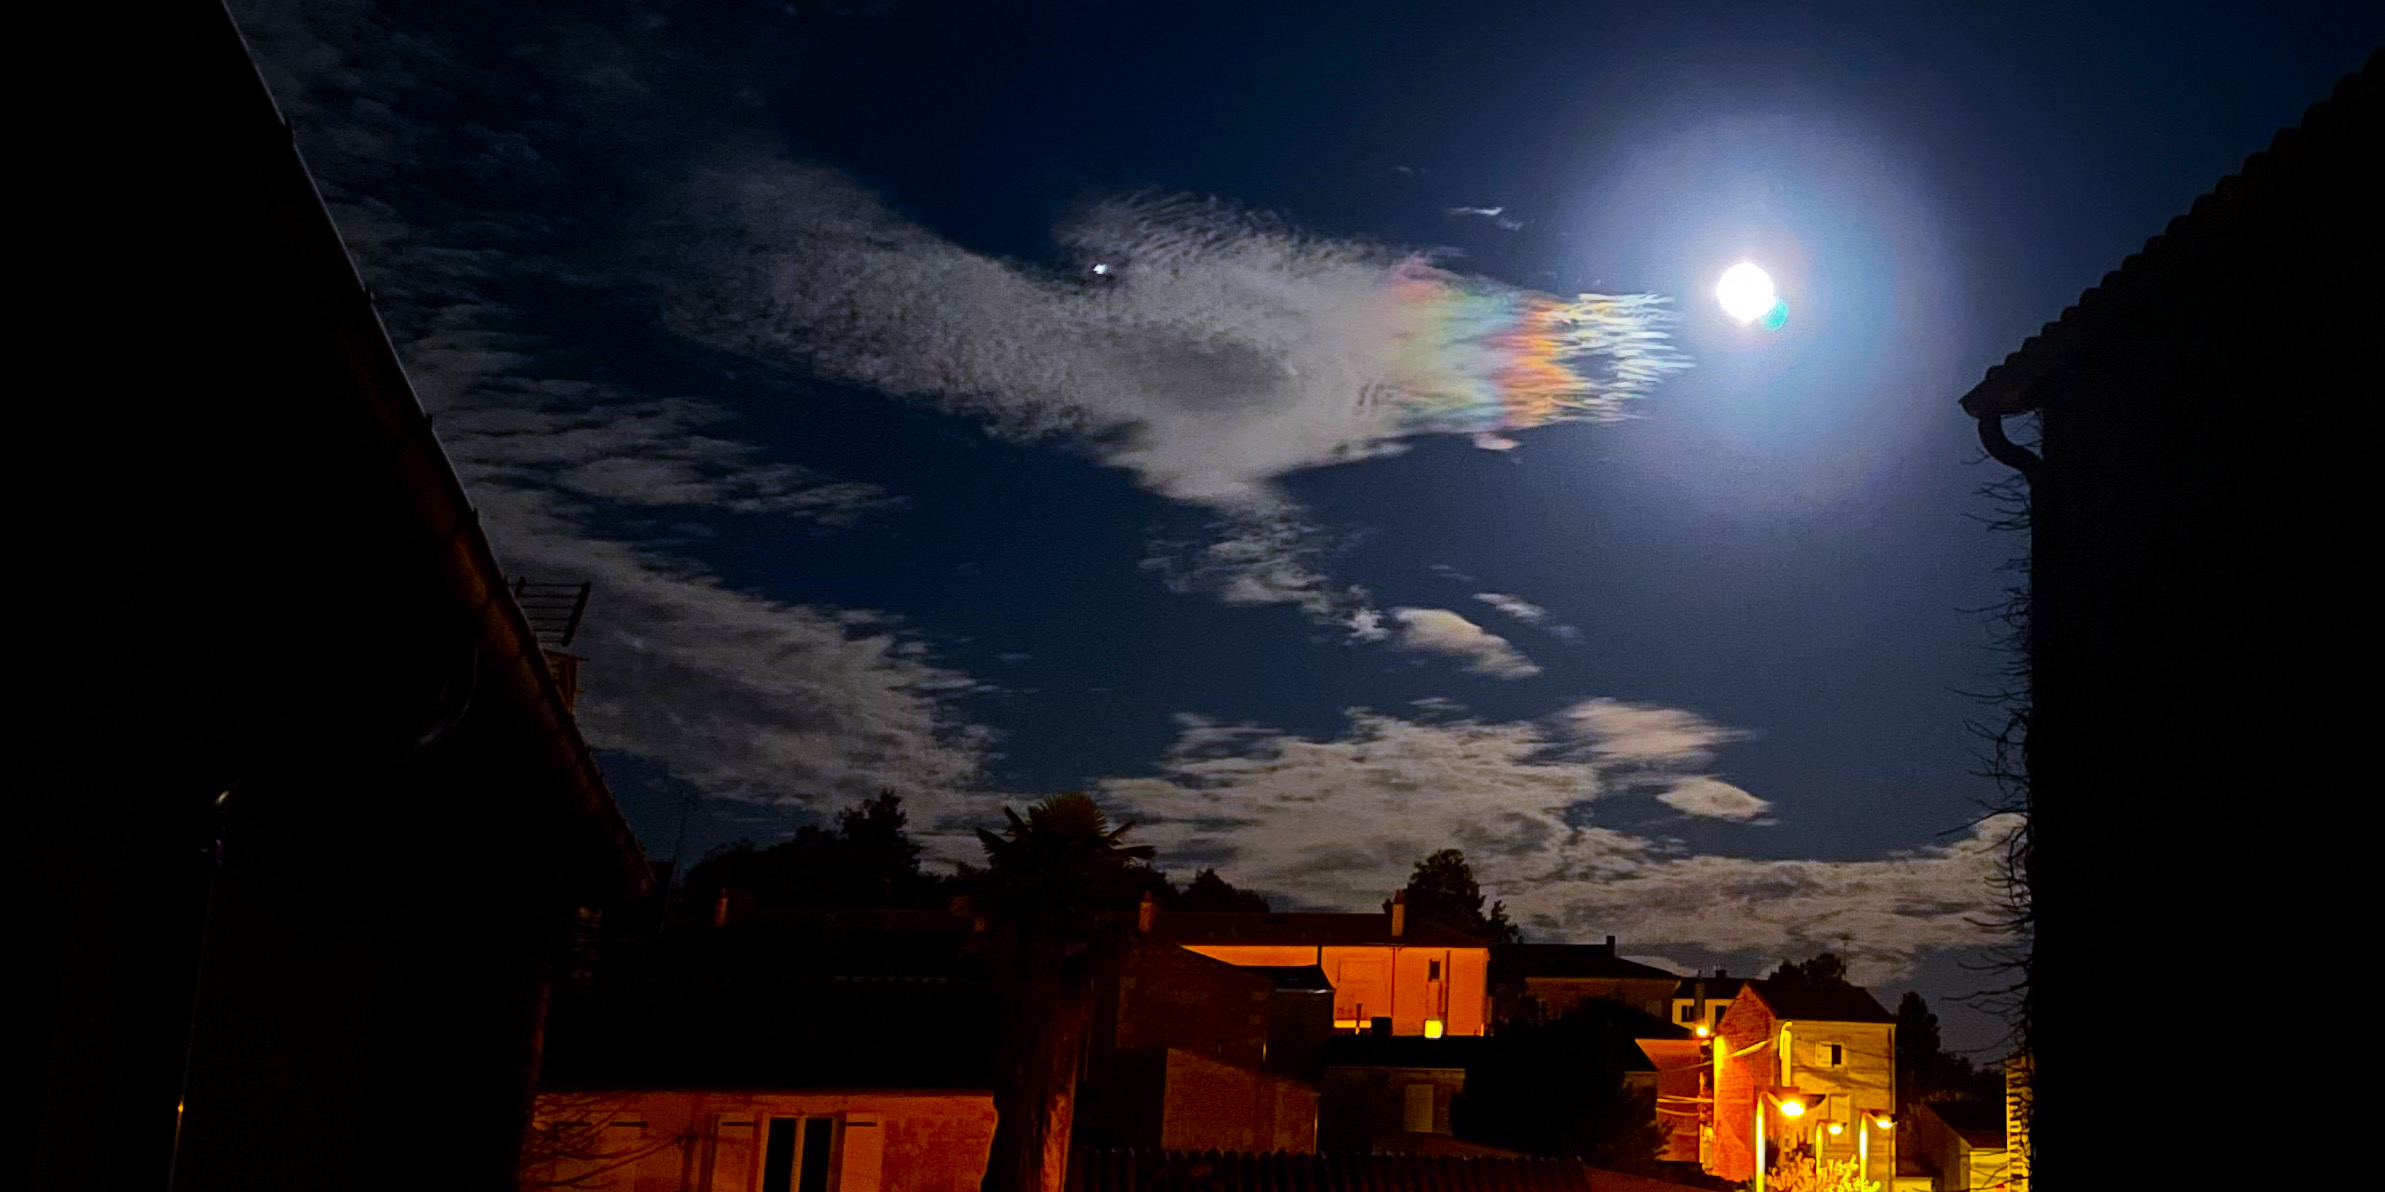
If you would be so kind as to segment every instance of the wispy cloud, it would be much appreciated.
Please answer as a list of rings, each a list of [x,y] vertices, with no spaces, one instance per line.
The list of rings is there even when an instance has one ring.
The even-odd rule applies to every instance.
[[[1853,861],[1775,860],[1692,852],[1661,836],[1597,825],[1601,804],[1639,791],[1647,766],[1662,758],[1698,766],[1730,734],[1689,711],[1595,700],[1543,720],[1496,722],[1446,718],[1454,708],[1436,705],[1420,719],[1353,710],[1347,731],[1325,739],[1186,716],[1154,775],[1105,779],[1099,786],[1166,856],[1189,855],[1222,867],[1236,882],[1278,892],[1308,906],[1372,908],[1426,852],[1453,845],[1465,849],[1487,888],[1544,939],[1619,933],[1650,949],[1669,946],[1776,958],[1830,947],[1851,953],[1860,980],[1907,974],[1923,952],[1995,943],[1980,917],[1989,907],[1988,881],[2011,821],[1990,819],[1948,845]],[[1746,806],[1724,793],[1729,784],[1684,773],[1666,790],[1734,814]]]
[[[1663,314],[1648,297],[1560,299],[1444,270],[1416,255],[1312,235],[1219,202],[1143,196],[1092,204],[1055,232],[1085,268],[1073,271],[997,259],[957,245],[899,215],[874,193],[832,168],[756,155],[733,156],[694,180],[675,252],[702,267],[674,292],[671,325],[704,344],[794,364],[832,378],[978,415],[995,434],[1058,445],[1128,471],[1150,492],[1221,513],[1225,531],[1204,557],[1166,573],[1211,577],[1203,586],[1228,601],[1290,603],[1325,621],[1347,619],[1349,603],[1313,570],[1314,540],[1285,530],[1304,521],[1276,482],[1295,471],[1392,455],[1419,433],[1465,433],[1490,446],[1514,446],[1503,432],[1556,420],[1615,417],[1683,362],[1664,343]]]
[[[1548,610],[1521,597],[1505,593],[1489,592],[1474,593],[1474,599],[1489,605],[1503,614],[1522,623],[1542,629],[1564,640],[1575,640],[1579,635],[1579,630],[1571,625],[1554,622]]]
[[[1524,226],[1523,221],[1507,216],[1505,206],[1472,206],[1460,205],[1448,209],[1448,214],[1454,218],[1480,218],[1490,222],[1504,230],[1519,230]]]
[[[1502,679],[1523,679],[1543,673],[1541,669],[1505,639],[1487,631],[1454,611],[1436,608],[1397,607],[1390,610],[1390,616],[1400,627],[1395,643],[1401,649],[1462,659],[1468,671]]]

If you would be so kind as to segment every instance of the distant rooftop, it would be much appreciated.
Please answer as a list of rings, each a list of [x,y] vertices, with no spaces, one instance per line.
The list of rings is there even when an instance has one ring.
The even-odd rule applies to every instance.
[[[1756,993],[1777,1018],[1791,1020],[1868,1023],[1892,1023],[1897,1020],[1866,990],[1854,986],[1810,984],[1770,979],[1746,982],[1747,987]]]
[[[1619,957],[1611,941],[1604,944],[1520,944],[1504,946],[1494,952],[1494,966],[1500,976],[1560,978],[1615,978],[1677,980],[1678,974]]]
[[[1738,996],[1748,979],[1716,976],[1695,976],[1683,977],[1675,996],[1683,998],[1701,996],[1709,1000],[1729,1000]]]
[[[2001,1103],[1978,1101],[1939,1101],[1923,1103],[1922,1108],[1937,1117],[1950,1129],[1973,1147],[1983,1149],[2003,1149],[2007,1144],[2005,1109]]]
[[[1390,917],[1387,913],[1161,912],[1155,915],[1151,938],[1180,945],[1388,946],[1486,948],[1488,942],[1441,925],[1410,917],[1401,936],[1392,935]]]

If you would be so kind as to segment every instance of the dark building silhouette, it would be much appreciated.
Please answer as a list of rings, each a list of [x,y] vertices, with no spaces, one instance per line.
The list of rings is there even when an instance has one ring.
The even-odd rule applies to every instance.
[[[2372,903],[2358,880],[2377,863],[2365,831],[2378,616],[2364,561],[2375,554],[2385,308],[2379,210],[2385,210],[2384,58],[2372,53],[2366,66],[1992,371],[1962,400],[1992,454],[2026,476],[2029,576],[2023,635],[2029,679],[2024,751],[2031,833],[2025,868],[2036,921],[2028,1020],[2035,1075],[2028,1157],[2048,1186],[2266,1186],[2277,1173],[2268,1147],[2208,1148],[2188,1170],[2144,1170],[2138,1150],[2113,1140],[2169,1137],[2201,1120],[2215,1042],[2198,998],[2110,1003],[2109,974],[2177,969],[2219,942],[2274,958],[2331,956],[2362,935]],[[2004,422],[2033,416],[2040,432],[2036,451],[2011,444]]]
[[[1602,944],[1508,944],[1493,948],[1489,978],[1495,1024],[1560,1018],[1590,999],[1614,1002],[1657,1018],[1666,1018],[1682,981],[1678,975],[1618,956],[1613,935]]]
[[[1079,1192],[1175,1192],[1198,1189],[1208,1192],[1440,1192],[1451,1188],[1476,1192],[1691,1192],[1688,1185],[1591,1167],[1577,1159],[1524,1156],[1473,1157],[1347,1153],[1311,1155],[1172,1150],[1168,1151],[1096,1151],[1078,1157],[1070,1185]]]
[[[10,1067],[31,1138],[8,1156],[9,1185],[45,1189],[510,1188],[553,974],[580,908],[640,894],[645,868],[568,710],[568,700],[405,376],[281,119],[222,9],[190,2],[124,11],[86,108],[100,134],[27,172],[62,195],[41,238],[75,257],[35,277],[45,315],[25,339],[74,375],[27,405],[16,474],[31,483],[13,586],[40,611],[20,647],[16,694],[30,709],[10,839],[30,888],[11,900],[23,952],[11,966],[26,1065]]]

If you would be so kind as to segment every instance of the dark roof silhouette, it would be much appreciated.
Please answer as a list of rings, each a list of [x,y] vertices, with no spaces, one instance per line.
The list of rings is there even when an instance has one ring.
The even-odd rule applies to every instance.
[[[1830,984],[1812,984],[1774,979],[1748,981],[1748,988],[1758,995],[1777,1018],[1791,1020],[1868,1023],[1892,1023],[1897,1020],[1868,991],[1858,987]]]
[[[1609,944],[1517,944],[1500,947],[1494,953],[1494,976],[1652,979],[1678,980],[1677,974],[1619,957]]]
[[[1980,1101],[1923,1102],[1922,1109],[1934,1115],[1951,1130],[1972,1146],[1984,1149],[1998,1149],[2007,1146],[2005,1108],[1999,1103]]]
[[[1699,996],[1702,987],[1702,996],[1709,1000],[1727,1000],[1737,997],[1746,982],[1745,978],[1711,977],[1683,977],[1675,997],[1690,997]]]
[[[1403,933],[1394,937],[1387,913],[1162,912],[1155,915],[1151,936],[1160,941],[1184,945],[1215,944],[1269,944],[1299,946],[1388,946],[1486,948],[1488,942],[1448,927],[1409,916]]]
[[[1420,1036],[1401,1036],[1359,1034],[1335,1036],[1327,1040],[1322,1061],[1326,1067],[1383,1067],[1459,1069],[1473,1063],[1483,1052],[1485,1040],[1479,1037],[1453,1037],[1431,1039]]]
[[[1399,1155],[1152,1151],[1095,1151],[1081,1156],[1073,1185],[1080,1192],[1687,1192],[1688,1186],[1591,1167],[1577,1159],[1553,1157],[1462,1157]]]
[[[2365,158],[2373,165],[2385,140],[2385,116],[2381,116],[2381,93],[2385,93],[2385,50],[2372,51],[2362,70],[2342,80],[2330,96],[2309,108],[2300,124],[2280,132],[2266,150],[2255,153],[2114,270],[1988,373],[1960,402],[1971,416],[2026,414],[2037,405],[2031,386],[2087,350],[2103,331],[2126,318],[2168,280],[2191,269],[2212,245],[2234,235],[2257,215],[2296,209],[2306,194],[2345,185],[2338,171]]]
[[[552,1088],[770,1088],[989,1089],[993,1081],[998,997],[987,982],[944,978],[792,976],[734,972],[603,981],[584,1004],[558,1008],[546,1053],[543,1083]]]

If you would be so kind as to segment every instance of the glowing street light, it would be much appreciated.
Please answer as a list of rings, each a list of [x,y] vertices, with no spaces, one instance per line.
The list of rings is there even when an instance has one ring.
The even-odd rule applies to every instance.
[[[1864,1128],[1858,1132],[1858,1151],[1859,1173],[1866,1179],[1870,1179],[1869,1139],[1873,1131],[1889,1131],[1893,1129],[1893,1117],[1884,1113],[1864,1114]]]

